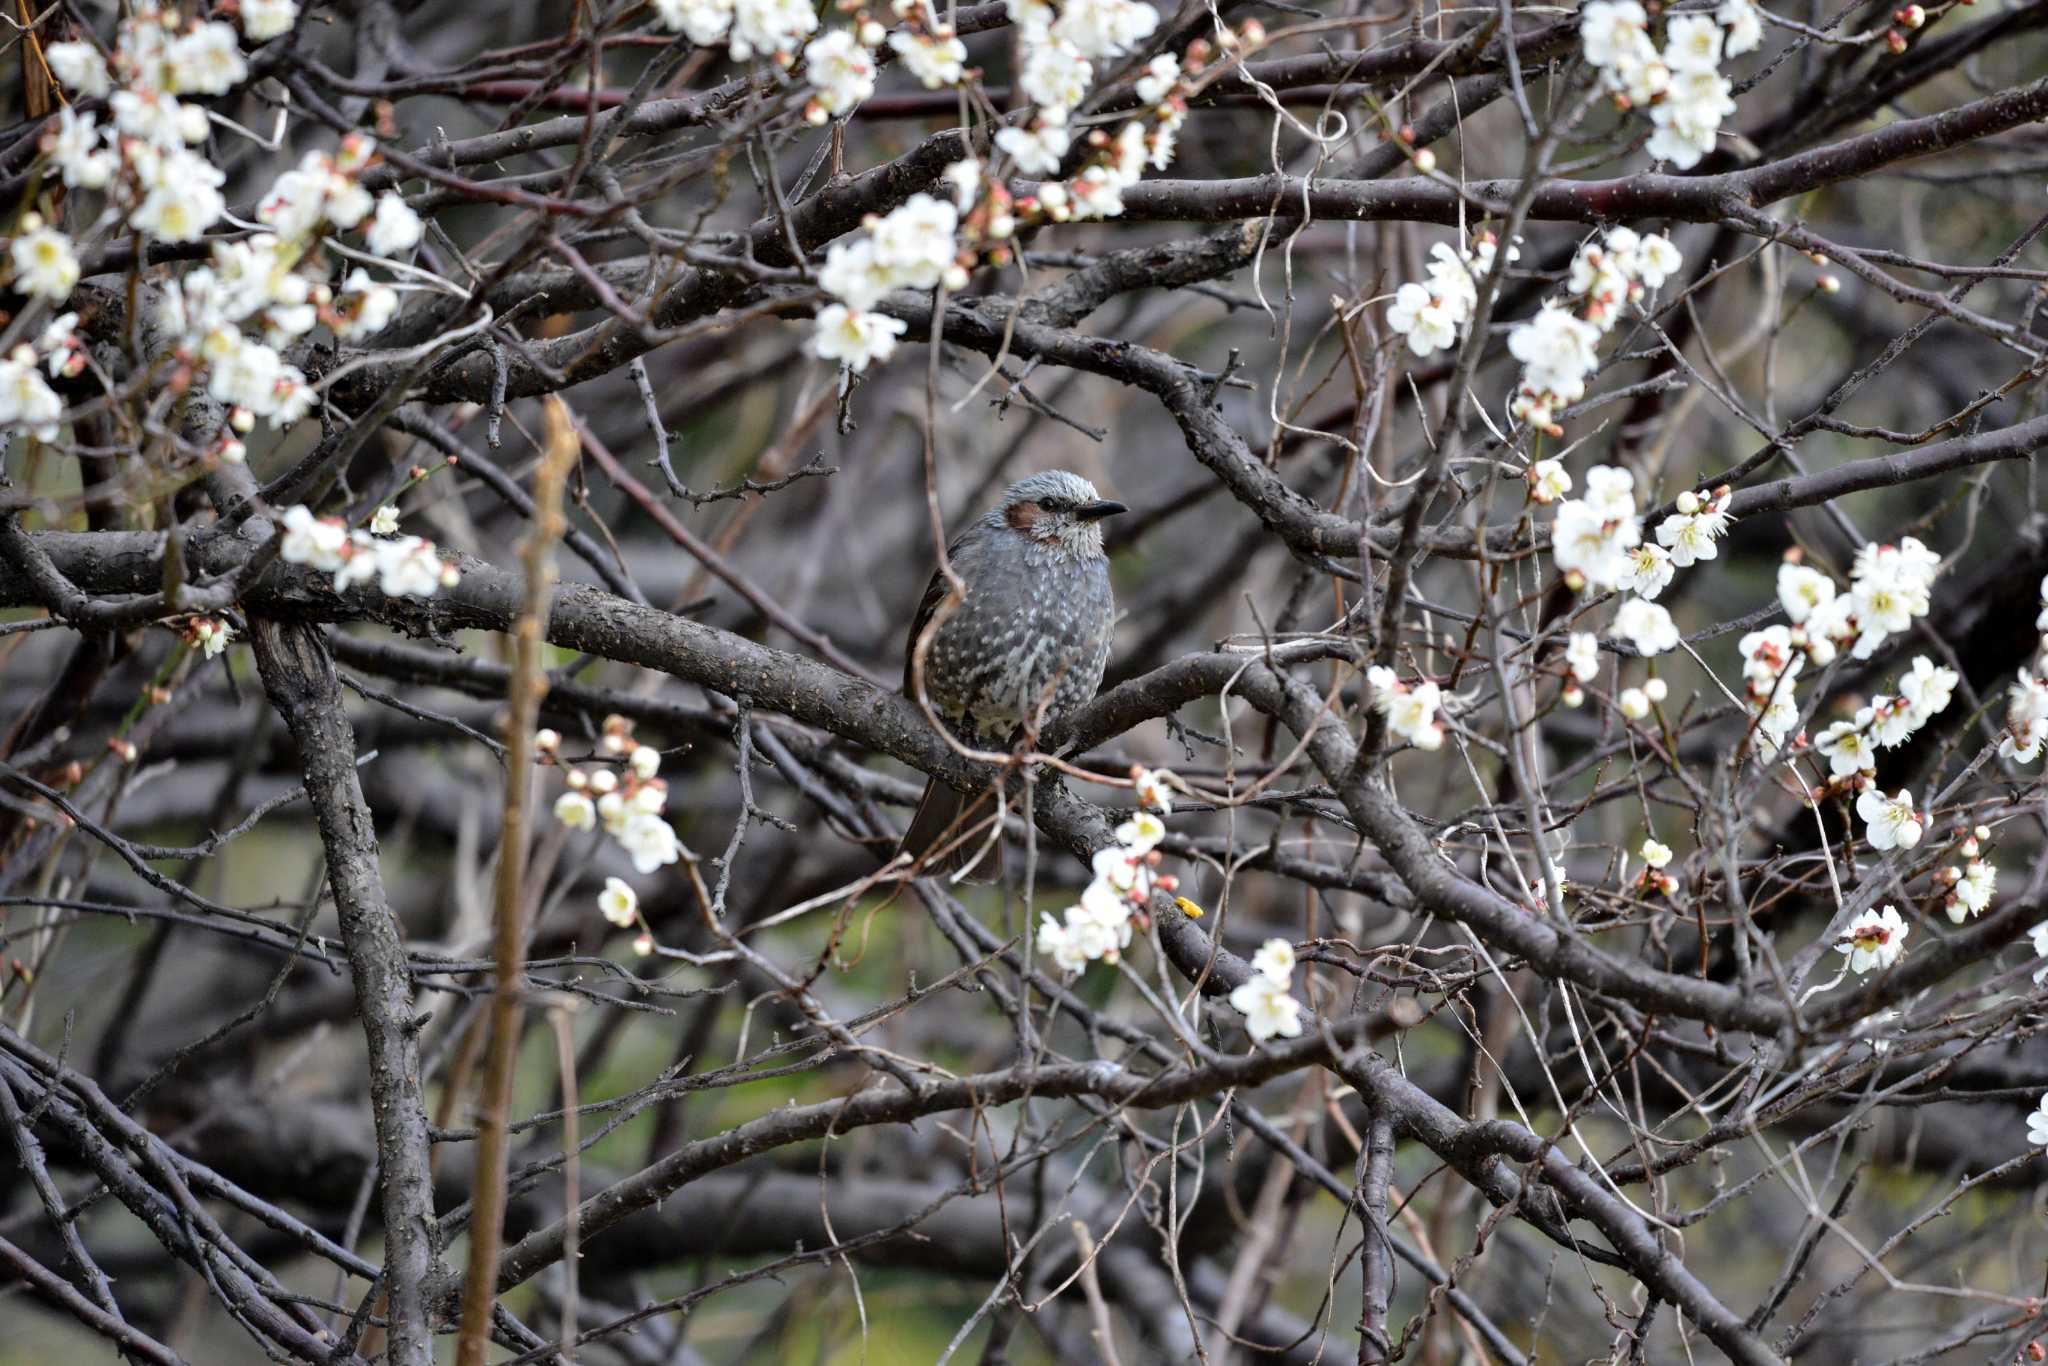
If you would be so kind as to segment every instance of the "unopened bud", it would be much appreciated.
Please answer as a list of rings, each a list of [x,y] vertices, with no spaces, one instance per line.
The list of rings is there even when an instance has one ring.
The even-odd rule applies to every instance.
[[[1893,17],[1898,24],[1907,29],[1916,30],[1922,27],[1926,21],[1926,13],[1919,4],[1909,4],[1895,11]]]
[[[1581,707],[1585,700],[1585,695],[1582,689],[1575,683],[1568,683],[1561,695],[1560,700],[1564,706],[1575,709]]]
[[[254,414],[245,408],[238,406],[231,409],[229,413],[229,424],[235,432],[246,435],[252,430],[255,424]]]
[[[1822,293],[1830,295],[1838,294],[1842,287],[1840,279],[1835,275],[1830,273],[1820,276],[1817,282],[1817,286]]]
[[[534,743],[537,750],[544,753],[553,753],[558,750],[561,742],[561,736],[558,732],[550,728],[544,728],[536,732]]]
[[[1907,50],[1908,42],[1905,34],[1901,29],[1893,28],[1887,31],[1885,39],[1887,47],[1894,54],[1902,54]]]
[[[1574,592],[1582,591],[1585,587],[1587,582],[1583,573],[1575,568],[1564,574],[1563,581],[1566,587]]]
[[[120,737],[111,737],[107,742],[107,748],[125,763],[133,764],[137,760],[138,754],[137,748],[132,742]]]
[[[1435,170],[1437,163],[1437,159],[1433,151],[1427,148],[1422,148],[1414,154],[1413,163],[1418,171],[1426,174]]]
[[[969,272],[957,264],[947,267],[942,276],[942,282],[947,292],[958,292],[967,288],[970,282]]]
[[[1980,824],[1973,828],[1973,834],[1977,839],[1987,841],[1992,837],[1992,829],[1987,825]]]
[[[1643,685],[1643,691],[1652,703],[1661,703],[1667,698],[1669,693],[1668,684],[1662,678],[1651,678]]]
[[[1676,501],[1676,507],[1679,513],[1687,515],[1697,514],[1700,507],[1700,501],[1696,494],[1688,490],[1678,494]]]

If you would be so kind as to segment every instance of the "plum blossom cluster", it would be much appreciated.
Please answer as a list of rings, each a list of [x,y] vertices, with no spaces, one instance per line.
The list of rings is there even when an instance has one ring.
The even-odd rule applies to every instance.
[[[360,179],[375,160],[375,142],[352,133],[332,152],[310,152],[259,200],[256,216],[268,231],[215,245],[211,261],[164,285],[155,311],[186,366],[182,381],[204,366],[209,394],[230,406],[234,431],[245,434],[260,415],[283,427],[306,415],[314,396],[299,371],[281,353],[323,323],[345,342],[379,331],[397,310],[397,293],[358,267],[337,288],[317,246],[324,230],[361,231],[369,251],[389,258],[414,248],[423,233],[419,217],[395,194],[374,197]],[[102,191],[131,228],[166,242],[195,242],[223,218],[222,171],[189,148],[209,133],[206,111],[178,96],[221,95],[247,79],[248,69],[235,28],[217,20],[196,21],[154,3],[143,3],[117,28],[110,62],[89,42],[56,43],[47,49],[52,72],[77,97],[106,99],[109,124],[68,104],[59,110],[40,146],[52,171],[73,189]],[[71,241],[55,228],[33,221],[11,246],[14,284],[33,296],[60,303],[77,283],[81,267]],[[258,0],[238,6],[244,36],[259,42],[290,30],[298,11],[288,0]],[[239,459],[240,441],[224,434],[218,454]]]
[[[1046,0],[1005,0],[1006,10],[1017,30],[1021,56],[1017,85],[1034,107],[1027,125],[1000,130],[996,144],[1027,174],[1055,173],[1070,144],[1069,120],[1095,80],[1094,60],[1125,56],[1157,28],[1158,11],[1136,0],[1065,0],[1057,8]]]
[[[1875,771],[1877,751],[1901,745],[1950,703],[1958,678],[1956,672],[1923,656],[1914,657],[1910,671],[1897,681],[1893,693],[1876,695],[1851,718],[1832,723],[1815,742],[1815,749],[1828,759],[1832,779],[1852,779]]]
[[[692,43],[707,47],[725,44],[729,56],[736,61],[748,61],[758,54],[772,56],[787,63],[802,40],[819,26],[814,7],[799,0],[655,0],[654,9],[659,22],[672,31],[681,31]]]
[[[1158,27],[1158,11],[1137,0],[1066,0],[1056,7],[1045,0],[1004,0],[1018,31],[1022,58],[1018,84],[1033,106],[1026,122],[998,130],[994,145],[1025,174],[1048,176],[1058,173],[1075,140],[1070,120],[1095,80],[1095,61],[1121,57],[1136,49]],[[1034,194],[1016,202],[1017,214],[1059,221],[1110,218],[1123,213],[1122,192],[1141,178],[1146,167],[1163,170],[1173,160],[1178,132],[1187,117],[1187,77],[1204,67],[1213,50],[1207,39],[1197,39],[1185,50],[1185,61],[1170,54],[1156,56],[1138,73],[1131,88],[1143,112],[1113,133],[1097,128],[1086,135],[1090,158],[1071,178],[1041,182]],[[1253,20],[1224,38],[1231,45],[1255,45],[1264,41],[1263,29]]]
[[[1865,910],[1853,919],[1836,948],[1848,958],[1847,968],[1859,975],[1889,968],[1903,955],[1909,927],[1894,906],[1886,905],[1880,909]]]
[[[1723,0],[1713,15],[1680,13],[1667,21],[1661,50],[1650,36],[1648,14],[1635,0],[1594,0],[1581,9],[1581,38],[1586,60],[1598,73],[1601,87],[1611,92],[1618,109],[1645,109],[1655,129],[1646,150],[1680,170],[1690,169],[1714,150],[1720,123],[1735,110],[1730,81],[1720,73],[1721,60],[1754,50],[1762,40],[1761,15],[1752,0]]]
[[[376,535],[362,529],[352,530],[339,518],[316,518],[305,505],[295,505],[282,514],[281,558],[333,576],[333,588],[338,593],[358,583],[374,582],[384,595],[428,597],[461,581],[457,567],[440,559],[435,543],[416,536]]]
[[[1161,817],[1171,813],[1174,792],[1180,781],[1168,770],[1132,769],[1132,778],[1140,809],[1115,829],[1116,844],[1098,851],[1092,859],[1094,876],[1076,905],[1069,907],[1060,919],[1044,912],[1037,934],[1038,950],[1050,957],[1063,973],[1079,973],[1096,960],[1116,962],[1131,942],[1134,922],[1143,919],[1145,905],[1154,889],[1171,893],[1178,886],[1176,877],[1158,872],[1161,859],[1156,847],[1166,834]]]
[[[178,97],[225,95],[247,78],[248,70],[236,28],[219,20],[200,20],[145,0],[117,27],[109,59],[90,41],[59,42],[44,49],[51,74],[76,96],[106,100],[109,125],[66,104],[46,134],[43,149],[68,187],[107,191],[130,227],[170,243],[196,241],[226,210],[219,188],[225,173],[189,148],[207,139],[210,123],[204,106]],[[257,6],[243,17],[248,37],[258,41],[290,27],[296,16],[294,7]]]
[[[2048,678],[2043,677],[2044,670],[2038,667],[2020,669],[2016,681],[2009,688],[2005,733],[1999,745],[1999,755],[2020,763],[2030,763],[2039,756],[2048,738]],[[2041,586],[2043,606],[2035,624],[2038,631],[2048,632],[2048,577],[2044,577]],[[2041,653],[2048,657],[2048,636],[2043,636]]]
[[[1246,1030],[1255,1042],[1263,1042],[1276,1036],[1297,1037],[1302,1033],[1301,1004],[1290,992],[1296,957],[1293,946],[1285,939],[1269,938],[1252,958],[1253,973],[1230,993],[1229,1003],[1244,1016]]]
[[[1944,900],[1944,910],[1952,923],[1960,924],[1969,918],[1980,915],[1987,909],[1996,890],[1997,868],[1981,856],[1992,835],[1991,827],[1981,824],[1974,827],[1961,843],[1958,851],[1966,861],[1962,866],[1951,866],[1943,871],[1940,878],[1950,886]]]
[[[1871,543],[1859,550],[1852,565],[1850,590],[1843,594],[1831,578],[1791,557],[1780,566],[1777,583],[1779,601],[1790,621],[1749,633],[1739,641],[1749,702],[1773,754],[1797,722],[1796,681],[1807,662],[1824,667],[1845,647],[1858,659],[1868,659],[1882,642],[1928,612],[1941,558],[1913,537],[1904,537],[1898,545]],[[1895,695],[1876,699],[1865,717],[1833,725],[1818,744],[1837,779],[1874,767],[1869,749],[1900,743],[1932,715],[1947,706],[1956,678],[1954,672],[1917,657],[1912,672],[1899,680]]]
[[[78,314],[68,311],[47,323],[34,343],[21,343],[0,361],[0,429],[24,428],[40,441],[56,440],[64,404],[44,378],[44,371],[52,378],[76,376],[86,367],[85,347],[76,332]]]
[[[1146,115],[1126,122],[1115,134],[1097,128],[1085,136],[1091,157],[1069,180],[1041,182],[1034,194],[1017,200],[975,157],[955,163],[943,174],[952,195],[917,194],[887,216],[869,216],[866,236],[830,247],[818,283],[833,299],[817,315],[810,351],[857,374],[890,358],[907,325],[876,309],[891,289],[963,288],[979,258],[1001,267],[1014,259],[1008,241],[1022,223],[1106,218],[1122,214],[1122,193],[1150,168],[1170,165],[1176,135],[1186,116],[1186,81],[1180,59],[1164,54],[1147,63],[1132,84]],[[998,130],[995,148],[1026,174],[1055,174],[1075,141],[1068,121],[1095,81],[1095,63],[1133,52],[1158,26],[1158,12],[1140,0],[1006,0],[1022,48],[1019,88],[1033,101],[1029,123]],[[892,33],[862,11],[851,29],[827,32],[804,48],[805,74],[812,88],[805,117],[816,124],[847,112],[875,90],[876,50],[884,43],[928,89],[956,85],[967,75],[965,47],[920,0],[892,0],[901,27]],[[1199,39],[1188,50],[1188,71],[1198,69],[1211,49]],[[679,0],[677,13],[709,0]]]
[[[660,751],[633,738],[631,721],[615,713],[604,720],[599,747],[601,761],[586,768],[564,764],[560,754],[562,738],[555,730],[540,730],[534,740],[540,762],[564,767],[567,790],[557,797],[552,812],[561,825],[581,832],[601,828],[628,855],[637,873],[645,877],[679,861],[685,851],[666,815],[667,782],[659,777]],[[608,921],[622,928],[642,926],[634,949],[643,955],[653,953],[654,941],[640,917],[638,895],[630,885],[616,877],[608,878],[598,906]]]
[[[1492,270],[1498,247],[1497,238],[1489,231],[1481,231],[1469,246],[1459,250],[1442,241],[1432,246],[1425,281],[1404,283],[1396,292],[1387,314],[1389,328],[1405,337],[1410,351],[1419,359],[1454,346],[1477,305],[1477,284]],[[1519,250],[1510,245],[1508,260],[1518,259]]]
[[[864,222],[865,236],[831,245],[818,284],[836,300],[819,311],[810,345],[815,355],[839,362],[855,373],[864,373],[871,362],[888,360],[907,324],[874,309],[892,288],[930,289],[943,283],[949,288],[963,288],[968,278],[956,244],[959,215],[957,203],[919,192],[885,216],[869,215]]]
[[[1367,675],[1372,704],[1386,719],[1388,728],[1393,734],[1423,750],[1433,751],[1441,747],[1445,733],[1437,716],[1443,700],[1439,684],[1425,679],[1412,683],[1402,682],[1392,669],[1373,665]]]
[[[1551,534],[1553,562],[1572,587],[1601,591],[1624,585],[1634,575],[1634,550],[1641,542],[1641,522],[1636,508],[1633,473],[1622,467],[1597,466],[1587,472],[1585,496],[1559,501]],[[1561,491],[1570,489],[1570,479],[1560,468],[1547,477],[1550,483]]]
[[[1568,271],[1565,296],[1547,300],[1533,317],[1515,325],[1508,334],[1508,350],[1524,367],[1510,406],[1512,417],[1556,437],[1563,433],[1555,418],[1559,410],[1585,396],[1586,382],[1598,367],[1597,345],[1621,317],[1625,305],[1662,286],[1682,265],[1682,256],[1674,244],[1659,234],[1640,234],[1623,226],[1581,244]]]

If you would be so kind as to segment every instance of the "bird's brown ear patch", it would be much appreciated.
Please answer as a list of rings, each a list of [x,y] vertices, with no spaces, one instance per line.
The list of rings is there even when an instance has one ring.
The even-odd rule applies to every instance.
[[[1008,526],[1017,531],[1028,533],[1033,529],[1041,514],[1042,510],[1038,502],[1025,500],[1010,505],[1005,511],[1005,518]]]

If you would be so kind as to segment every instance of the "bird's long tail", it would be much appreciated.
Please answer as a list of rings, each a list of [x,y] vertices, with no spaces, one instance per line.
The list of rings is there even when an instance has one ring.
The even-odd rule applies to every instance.
[[[990,825],[995,813],[995,802],[987,791],[967,797],[934,778],[928,784],[899,850],[923,861],[922,871],[928,875],[949,877],[972,862],[964,881],[993,884],[1001,879],[1002,845],[1000,838],[990,839]]]

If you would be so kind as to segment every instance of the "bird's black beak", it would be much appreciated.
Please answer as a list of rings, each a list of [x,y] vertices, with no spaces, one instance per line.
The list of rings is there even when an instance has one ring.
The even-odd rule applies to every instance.
[[[1126,505],[1112,500],[1100,500],[1083,504],[1075,509],[1075,516],[1084,521],[1094,521],[1126,512]]]

